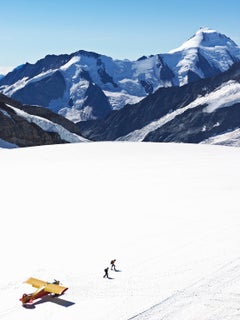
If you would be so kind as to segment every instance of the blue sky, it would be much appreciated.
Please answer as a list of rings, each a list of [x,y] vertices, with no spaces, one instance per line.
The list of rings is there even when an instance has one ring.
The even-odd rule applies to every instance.
[[[179,46],[190,37],[201,27],[207,26],[227,35],[240,45],[240,0],[234,0],[190,0],[173,0],[169,1],[155,0],[64,0],[43,0],[39,1],[29,0],[0,0],[1,19],[0,32],[1,49],[0,54],[0,73],[4,65],[14,67],[26,62],[33,63],[49,54],[71,53],[82,49],[107,55],[117,59],[127,58],[133,61],[143,55],[147,55],[166,52]]]

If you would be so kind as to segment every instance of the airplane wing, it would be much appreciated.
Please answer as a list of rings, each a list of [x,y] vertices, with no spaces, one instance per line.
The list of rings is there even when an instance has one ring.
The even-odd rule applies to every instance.
[[[43,287],[41,286],[46,286],[47,284],[47,282],[31,277],[24,282],[30,284],[34,287],[37,288]]]
[[[47,284],[45,288],[44,287],[44,291],[51,293],[59,294],[59,295],[64,293],[68,288],[66,287],[55,284]]]

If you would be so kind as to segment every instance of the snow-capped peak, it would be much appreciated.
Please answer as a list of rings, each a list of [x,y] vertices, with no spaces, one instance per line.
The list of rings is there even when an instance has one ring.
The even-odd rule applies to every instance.
[[[115,60],[110,57],[93,52],[80,50],[71,54],[49,55],[33,64],[28,63],[15,69],[0,80],[0,92],[13,98],[25,104],[40,105],[62,115],[72,121],[77,122],[104,117],[113,110],[119,110],[127,104],[134,104],[155,91],[160,87],[179,86],[204,78],[213,76],[221,72],[228,70],[233,63],[240,61],[240,49],[230,38],[210,28],[200,28],[191,38],[176,49],[164,54],[158,54],[140,58],[136,61],[124,60]],[[42,85],[37,85],[40,80]]]
[[[236,48],[237,47],[236,43],[226,36],[214,30],[207,27],[202,27],[188,40],[185,42],[179,47],[168,52],[172,53],[193,48],[202,47],[206,47],[210,48],[217,47]]]

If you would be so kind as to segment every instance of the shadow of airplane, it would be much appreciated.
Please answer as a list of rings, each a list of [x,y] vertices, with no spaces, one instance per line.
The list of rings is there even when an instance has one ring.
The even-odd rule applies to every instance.
[[[57,304],[64,307],[69,307],[75,304],[74,302],[68,301],[63,299],[56,296],[46,296],[41,299],[42,300],[36,301],[37,302],[30,304],[26,304],[22,306],[27,309],[32,309],[36,308],[36,305],[49,302]]]

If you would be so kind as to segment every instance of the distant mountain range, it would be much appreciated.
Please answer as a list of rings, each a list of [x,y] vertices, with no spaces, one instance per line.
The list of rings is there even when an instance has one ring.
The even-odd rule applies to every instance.
[[[94,119],[103,119],[114,110],[120,110],[127,104],[133,104],[138,102],[161,87],[182,86],[186,84],[216,75],[225,71],[234,63],[240,61],[240,48],[228,37],[211,29],[202,28],[191,38],[178,48],[167,53],[141,57],[137,61],[121,60],[114,60],[110,57],[91,52],[87,52],[82,50],[71,54],[57,55],[49,55],[33,64],[27,63],[16,68],[0,80],[0,92],[25,104],[40,105],[62,115],[72,121],[76,122]]]
[[[191,38],[178,48],[166,53],[141,58],[136,61],[117,60],[92,52],[81,51],[68,55],[49,55],[34,64],[27,63],[16,68],[0,80],[0,91],[4,93],[0,97],[0,146],[9,143],[18,146],[25,146],[69,142],[88,141],[138,141],[204,143],[240,146],[240,48],[229,38],[211,29],[202,28]]]
[[[80,132],[92,140],[103,141],[107,140],[134,141],[171,142],[223,144],[223,145],[240,146],[240,63],[236,63],[227,71],[210,78],[199,80],[180,87],[176,86],[165,88],[161,88],[138,103],[134,105],[128,105],[118,111],[113,111],[109,116],[101,120],[79,122]]]

